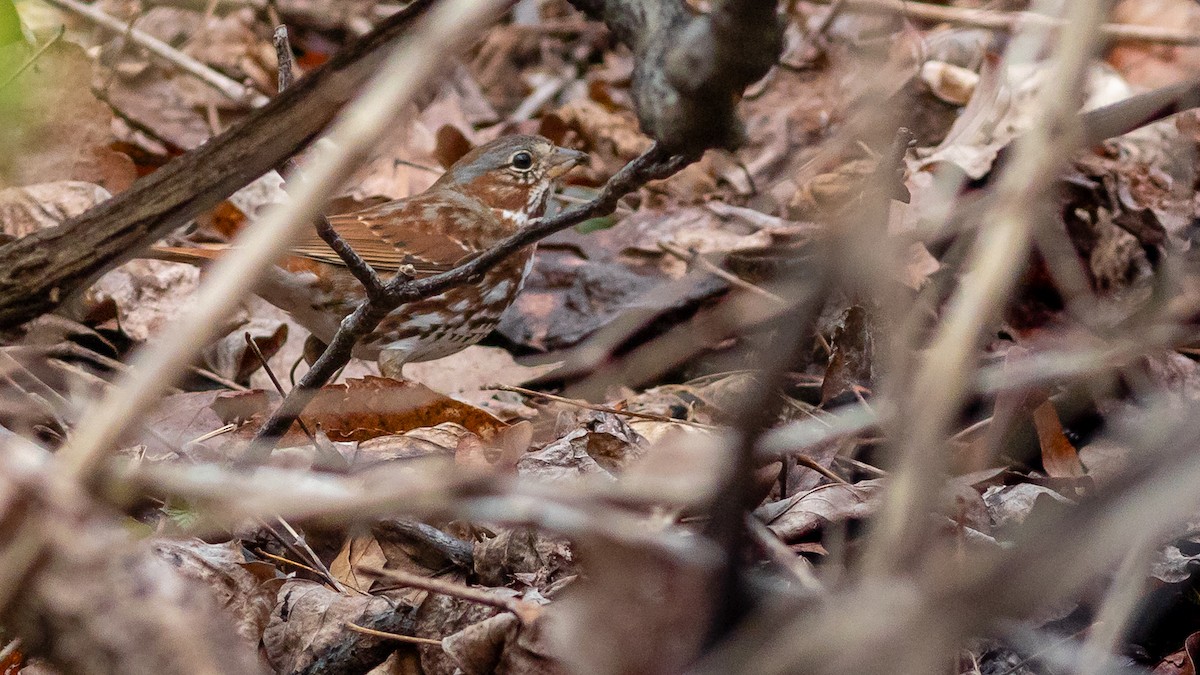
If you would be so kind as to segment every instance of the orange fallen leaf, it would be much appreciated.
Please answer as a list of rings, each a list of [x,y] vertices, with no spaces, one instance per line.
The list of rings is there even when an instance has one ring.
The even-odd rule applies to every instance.
[[[1033,421],[1036,429],[1042,456],[1043,466],[1047,474],[1052,477],[1079,477],[1086,474],[1076,449],[1066,437],[1056,410],[1052,402],[1047,399],[1033,411]]]

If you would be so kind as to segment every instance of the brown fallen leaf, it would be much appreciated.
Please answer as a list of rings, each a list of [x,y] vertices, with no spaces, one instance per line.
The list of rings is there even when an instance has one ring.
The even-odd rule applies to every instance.
[[[355,468],[366,468],[376,464],[423,457],[455,457],[464,440],[468,438],[478,439],[478,437],[461,425],[448,422],[429,427],[423,427],[399,434],[380,436],[360,442],[353,461]]]
[[[542,590],[574,572],[572,549],[566,540],[551,537],[532,528],[507,528],[501,530],[494,536],[475,543],[473,556],[475,573],[481,583],[491,586],[510,586],[515,579],[525,586]]]
[[[469,626],[481,622],[498,614],[502,611],[498,608],[442,594],[428,593],[416,612],[414,634],[423,638],[440,640]],[[439,646],[422,644],[418,646],[422,669],[425,675],[453,675],[459,667],[456,661]]]
[[[148,68],[134,75],[115,78],[104,93],[107,101],[167,144],[163,151],[168,154],[172,151],[190,150],[202,144],[212,137],[213,131],[205,115],[193,107],[191,101],[178,86],[179,75],[171,75],[156,68]],[[138,136],[130,132],[125,135],[131,140],[137,140]]]
[[[405,376],[444,394],[457,394],[477,391],[489,385],[500,383],[517,385],[540,376],[554,369],[557,364],[546,364],[535,366],[527,366],[517,363],[510,352],[502,348],[473,345],[457,353],[444,358],[425,362],[405,364]]]
[[[161,460],[171,458],[189,442],[223,426],[225,422],[213,406],[223,392],[209,391],[180,393],[164,397],[156,410],[147,417],[144,427],[152,433],[143,434],[136,440],[144,445],[144,457],[149,460]]]
[[[136,342],[145,342],[156,336],[189,308],[199,283],[199,270],[192,266],[153,260],[133,260],[105,274],[87,291],[85,302],[91,306],[111,300],[117,306],[119,327],[128,338]]]
[[[873,498],[883,484],[880,480],[868,480],[852,485],[833,483],[822,485],[783,501],[761,507],[755,512],[765,520],[769,528],[786,544],[813,537],[828,524],[866,518],[875,510],[878,501]]]
[[[650,139],[641,133],[635,116],[629,112],[613,112],[591,99],[575,99],[553,113],[567,127],[574,130],[588,143],[589,147],[611,157],[624,161],[629,161],[646,150],[651,143]]]
[[[534,452],[528,453],[519,460],[517,467],[519,475],[546,481],[572,480],[585,476],[597,476],[612,480],[616,478],[601,466],[587,451],[589,434],[585,429],[578,429]]]
[[[521,421],[499,432],[491,442],[485,442],[480,437],[473,434],[461,436],[454,450],[455,465],[482,470],[490,469],[505,472],[514,472],[521,457],[529,448],[532,440],[533,426],[527,421]]]
[[[1197,675],[1197,663],[1200,659],[1200,631],[1187,636],[1183,644],[1183,648],[1165,657],[1154,668],[1151,675]]]
[[[645,454],[644,439],[623,420],[612,414],[582,409],[579,417],[572,420],[565,435],[537,450],[520,456],[516,466],[519,475],[550,481],[570,479],[594,475],[611,479]]]
[[[994,486],[984,491],[983,499],[996,531],[1001,534],[1013,532],[1036,512],[1052,512],[1075,503],[1071,500],[1050,488],[1030,483],[1019,483],[1011,486]]]
[[[358,572],[361,567],[382,568],[388,562],[380,545],[373,536],[350,536],[329,566],[331,575],[349,588],[368,593],[372,589],[377,577]]]
[[[369,376],[323,387],[306,409],[302,418],[306,423],[320,428],[334,441],[364,441],[382,436],[392,435],[446,423],[454,423],[486,439],[491,439],[509,426],[480,409],[452,399],[415,382]],[[249,417],[250,423],[238,431],[239,437],[250,438],[267,415],[267,406],[263,405]],[[308,439],[295,427],[281,443],[304,444]],[[229,401],[259,397],[261,393],[246,392],[222,397]],[[268,397],[275,401],[275,394]]]
[[[280,350],[288,337],[288,324],[274,320],[254,318],[247,323],[234,329],[231,333],[207,348],[204,352],[204,361],[210,370],[229,379],[242,384],[248,383],[250,376],[262,367],[262,361],[245,340],[246,333],[250,335],[263,358],[268,360]]]
[[[489,675],[493,673],[519,673],[531,675],[557,675],[568,672],[560,663],[549,654],[550,648],[544,635],[544,622],[539,620],[524,625],[517,616],[508,612],[504,612],[469,626],[443,639],[443,649],[465,675]]]

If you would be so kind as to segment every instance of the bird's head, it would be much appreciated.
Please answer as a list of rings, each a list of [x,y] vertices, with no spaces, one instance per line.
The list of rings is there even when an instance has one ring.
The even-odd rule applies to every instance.
[[[546,202],[556,181],[574,167],[587,161],[589,155],[579,151],[558,146],[544,137],[533,135],[510,135],[477,147],[458,160],[437,182],[436,186],[456,189],[497,211],[507,220],[514,220],[517,227],[543,214]]]

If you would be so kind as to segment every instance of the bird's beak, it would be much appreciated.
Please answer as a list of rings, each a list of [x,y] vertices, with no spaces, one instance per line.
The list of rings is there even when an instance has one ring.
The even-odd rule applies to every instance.
[[[586,164],[589,160],[589,154],[572,149],[560,147],[556,147],[554,153],[549,156],[547,174],[552,179],[556,179],[564,175],[577,165]]]

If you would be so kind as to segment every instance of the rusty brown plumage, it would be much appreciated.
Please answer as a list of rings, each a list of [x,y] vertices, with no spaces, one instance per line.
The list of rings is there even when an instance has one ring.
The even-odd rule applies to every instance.
[[[449,270],[512,234],[529,221],[542,215],[555,182],[587,157],[584,153],[559,147],[539,136],[507,136],[476,148],[459,160],[430,188],[422,194],[327,218],[337,233],[371,266],[384,275],[402,269],[424,277]],[[521,288],[532,263],[533,247],[525,248],[487,273],[479,283],[453,288],[441,294],[400,306],[354,349],[355,357],[378,358],[387,371],[397,374],[402,363],[440,358],[474,344],[492,330]],[[293,247],[290,256],[273,269],[257,292],[268,301],[285,310],[318,339],[328,343],[344,317],[362,301],[366,293],[337,254],[312,230]],[[212,248],[173,248],[158,249],[159,258],[191,262],[210,259],[220,253]]]

